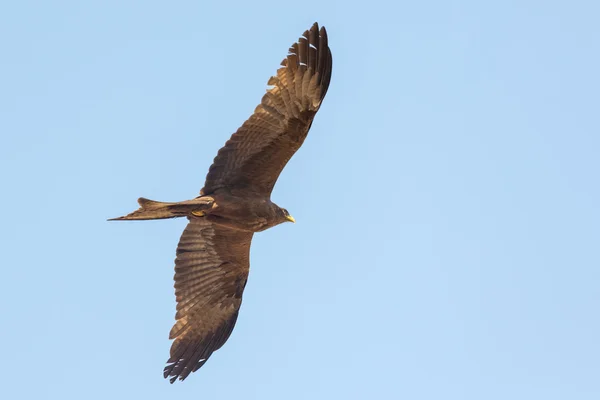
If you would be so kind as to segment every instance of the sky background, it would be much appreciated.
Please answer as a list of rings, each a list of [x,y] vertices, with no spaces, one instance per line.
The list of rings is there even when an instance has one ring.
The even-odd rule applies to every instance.
[[[0,9],[0,210],[0,317],[0,397],[10,399],[367,399],[578,399],[600,399],[600,113],[600,3],[593,1],[489,1],[353,2],[341,1],[202,1],[4,2]],[[105,221],[136,209],[138,196],[173,202],[196,196],[217,150],[253,111],[288,48],[315,20],[327,27],[334,59],[331,87],[305,144],[283,171],[272,197],[298,220],[256,235],[251,249],[251,272],[237,326],[227,344],[183,384],[170,385],[161,375],[171,345],[167,336],[174,319],[173,262],[184,219],[125,224]]]

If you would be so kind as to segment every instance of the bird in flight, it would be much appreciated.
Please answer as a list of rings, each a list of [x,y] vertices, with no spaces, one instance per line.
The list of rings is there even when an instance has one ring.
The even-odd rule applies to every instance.
[[[140,209],[122,217],[111,219],[118,221],[147,220],[186,217],[189,221],[180,238],[176,252],[174,284],[177,304],[175,322],[168,336],[173,340],[164,374],[172,383],[177,379],[183,380],[204,365],[214,351],[222,347],[229,337],[236,322],[249,272],[249,252],[253,235],[287,221],[296,222],[288,212],[271,201],[271,192],[282,170],[304,141],[326,94],[330,82],[332,67],[332,57],[325,28],[315,23],[290,48],[275,76],[268,80],[269,88],[254,112],[219,150],[209,170],[199,196],[193,199],[179,202],[162,202],[139,198]]]

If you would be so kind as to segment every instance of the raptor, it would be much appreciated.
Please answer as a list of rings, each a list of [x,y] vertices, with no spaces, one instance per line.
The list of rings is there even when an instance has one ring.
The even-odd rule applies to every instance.
[[[326,30],[315,23],[290,48],[275,75],[268,80],[269,88],[254,112],[220,149],[209,170],[199,196],[193,199],[179,202],[160,202],[142,198],[138,199],[139,209],[122,217],[111,219],[118,221],[149,220],[183,217],[189,220],[177,247],[175,266],[176,321],[169,336],[173,341],[164,375],[172,383],[177,379],[183,380],[203,365],[229,338],[237,319],[249,271],[249,250],[254,233],[268,229],[287,221],[296,222],[287,210],[270,201],[272,190],[283,168],[303,143],[330,85],[332,58]]]

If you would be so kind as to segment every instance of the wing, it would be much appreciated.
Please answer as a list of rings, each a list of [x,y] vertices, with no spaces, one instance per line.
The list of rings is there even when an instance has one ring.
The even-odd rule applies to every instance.
[[[165,378],[170,377],[171,384],[178,378],[182,380],[202,366],[214,352],[226,342],[234,327],[242,300],[242,295],[249,272],[249,252],[252,236],[251,232],[238,231],[215,225],[203,218],[192,218],[188,224],[179,241],[175,263],[175,291],[177,303],[176,322],[170,332],[170,339],[175,339],[171,347],[168,363],[164,370]]]
[[[302,37],[290,47],[288,56],[283,60],[276,76],[271,77],[267,84],[272,86],[263,97],[261,102],[256,108],[253,115],[239,128],[219,151],[207,175],[204,187],[201,191],[201,195],[209,194],[222,187],[247,190],[268,197],[285,165],[302,144],[307,134],[329,86],[332,66],[332,59],[325,28],[320,28],[316,22],[309,31],[305,31]]]

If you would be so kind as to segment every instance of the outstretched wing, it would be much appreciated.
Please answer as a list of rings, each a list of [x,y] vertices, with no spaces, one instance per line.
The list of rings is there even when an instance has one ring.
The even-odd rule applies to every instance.
[[[220,188],[243,189],[265,196],[269,196],[283,168],[296,151],[300,148],[327,91],[331,77],[332,59],[325,28],[320,28],[316,22],[289,50],[289,54],[282,62],[276,76],[271,77],[267,84],[272,86],[263,97],[261,103],[256,108],[253,115],[239,128],[219,151],[207,175],[204,187],[201,191],[201,195],[209,194]]]
[[[229,229],[212,223],[203,218],[192,218],[185,229],[179,241],[175,263],[175,291],[177,303],[176,322],[170,333],[170,339],[175,339],[170,350],[170,357],[164,371],[165,378],[170,377],[171,384],[178,378],[182,380],[202,366],[214,352],[226,342],[234,327],[242,300],[242,295],[249,272],[249,251],[253,233]]]

